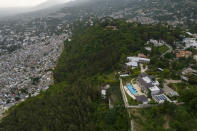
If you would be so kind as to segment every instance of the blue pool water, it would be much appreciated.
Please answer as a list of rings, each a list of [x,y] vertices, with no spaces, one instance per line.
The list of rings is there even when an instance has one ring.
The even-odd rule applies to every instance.
[[[137,94],[137,92],[135,88],[134,89],[132,85],[127,85],[127,87],[131,93],[131,94],[135,94],[133,95]]]

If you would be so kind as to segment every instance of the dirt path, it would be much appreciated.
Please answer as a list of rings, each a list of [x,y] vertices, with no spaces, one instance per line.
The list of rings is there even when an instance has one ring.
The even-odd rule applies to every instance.
[[[181,83],[183,81],[179,80],[169,80],[165,79],[165,81],[167,84],[171,83],[176,84],[177,83]]]
[[[168,84],[173,83],[174,84],[183,82],[180,80],[169,80],[165,79],[164,82],[164,87],[169,88],[168,85]]]

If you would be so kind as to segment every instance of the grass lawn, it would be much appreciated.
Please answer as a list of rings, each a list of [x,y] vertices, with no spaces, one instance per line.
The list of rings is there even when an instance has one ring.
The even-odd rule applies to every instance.
[[[158,49],[160,53],[161,54],[165,53],[169,48],[165,45],[158,47]]]

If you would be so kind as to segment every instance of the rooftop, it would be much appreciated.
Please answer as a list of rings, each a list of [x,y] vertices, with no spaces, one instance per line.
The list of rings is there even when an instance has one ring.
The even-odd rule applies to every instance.
[[[180,51],[176,53],[176,57],[178,58],[183,57],[187,58],[191,56],[192,54],[192,52],[190,51],[184,51],[180,50]]]
[[[148,98],[144,95],[139,95],[141,96],[136,96],[136,100],[140,102],[148,102]]]
[[[156,86],[153,86],[153,87],[148,88],[152,91],[150,92],[159,91],[161,90]]]
[[[171,101],[166,95],[162,94],[158,95],[153,95],[153,99],[157,102],[159,103],[163,103],[165,101],[169,101],[170,102]]]
[[[150,77],[147,76],[142,78],[146,83],[151,83],[151,81]]]
[[[138,66],[138,63],[135,61],[130,62],[126,63],[127,66],[131,66],[136,67]]]

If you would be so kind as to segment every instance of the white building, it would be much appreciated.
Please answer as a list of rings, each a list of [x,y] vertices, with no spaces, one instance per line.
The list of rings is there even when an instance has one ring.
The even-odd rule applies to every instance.
[[[146,47],[144,48],[148,51],[151,51],[153,49],[150,47]]]
[[[101,90],[101,95],[102,99],[106,99],[107,92],[105,91],[107,90]]]
[[[149,63],[150,61],[150,59],[138,57],[127,57],[127,59],[129,62],[125,64],[129,67],[133,67],[134,68],[138,67],[138,63]]]
[[[160,46],[164,45],[165,43],[165,42],[161,40],[157,41],[158,40],[149,39],[151,40],[147,41],[147,44],[153,43],[152,44],[157,47]]]
[[[148,91],[152,92],[151,93],[151,95],[155,95],[160,93],[161,91],[159,87],[158,88],[159,82],[156,81],[156,82],[152,80],[152,78],[145,73],[143,73],[139,75],[136,81],[136,82],[138,85],[142,90],[145,94],[148,94]]]
[[[160,93],[160,89],[156,86],[152,86],[154,87],[150,87],[149,90],[151,91],[151,95],[155,95]]]
[[[186,32],[188,35],[193,36],[193,34],[189,32]]]
[[[135,61],[131,61],[133,62],[129,62],[125,64],[129,67],[133,67],[134,68],[138,67],[138,63]]]
[[[186,38],[182,41],[186,44],[185,47],[186,48],[193,47],[197,48],[197,42],[196,38]]]
[[[195,55],[193,56],[194,60],[196,60],[197,63],[197,55]]]
[[[126,74],[121,74],[120,77],[128,77],[130,75]]]

